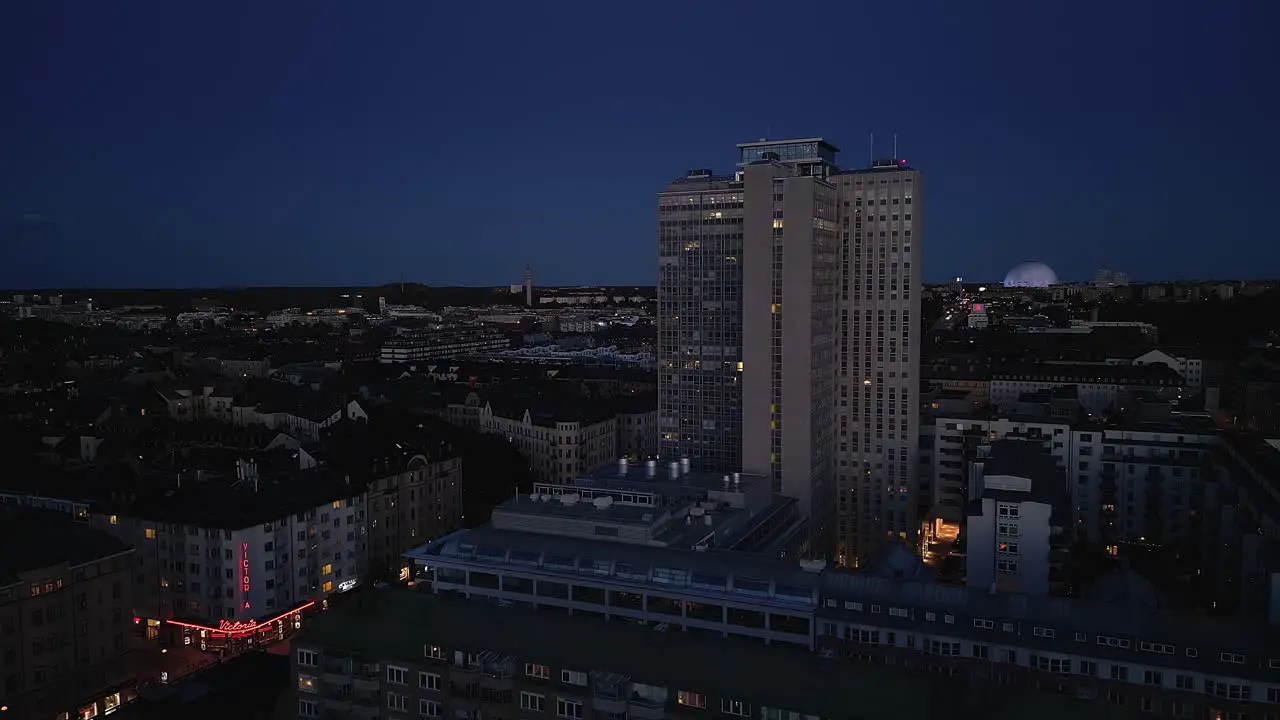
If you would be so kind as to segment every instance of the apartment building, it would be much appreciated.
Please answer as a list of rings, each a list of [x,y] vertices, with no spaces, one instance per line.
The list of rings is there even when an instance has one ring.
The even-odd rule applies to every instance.
[[[365,494],[368,559],[370,578],[408,580],[410,568],[401,558],[402,553],[420,544],[461,527],[463,483],[462,460],[449,446],[421,431],[416,424],[403,419],[376,415],[372,420],[340,423],[325,432],[318,452],[327,469],[364,488]]]
[[[90,717],[112,712],[135,695],[134,662],[128,641],[133,625],[131,611],[133,584],[134,549],[116,539],[97,531],[61,512],[23,508],[0,508],[0,707],[0,718],[51,718]]]
[[[1161,363],[1142,365],[1091,365],[1055,363],[1000,368],[993,371],[990,384],[990,403],[1002,411],[1009,411],[1023,394],[1069,385],[1077,386],[1080,405],[1091,415],[1098,416],[1120,412],[1133,407],[1139,396],[1171,401],[1182,397],[1184,379],[1176,371]]]
[[[522,607],[724,638],[751,639],[763,645],[806,648],[822,656],[967,678],[977,693],[1016,687],[1067,695],[1167,717],[1236,717],[1280,713],[1280,636],[1273,626],[1227,622],[1166,611],[1133,597],[1114,597],[1109,601],[1046,597],[940,585],[908,578],[906,572],[884,576],[829,567],[821,561],[795,561],[734,552],[685,550],[485,528],[462,531],[411,552],[421,591],[467,597],[473,604],[492,603],[510,609]]]
[[[659,450],[659,429],[656,393],[651,392],[620,397],[617,419],[617,456],[640,460],[657,457]]]
[[[1179,356],[1158,349],[1149,351],[1130,357],[1109,357],[1105,362],[1110,365],[1131,365],[1138,366],[1142,365],[1161,364],[1171,369],[1180,376],[1187,391],[1193,395],[1199,394],[1204,388],[1204,373],[1203,360],[1199,358]]]
[[[365,489],[319,469],[260,471],[255,461],[236,460],[233,476],[210,468],[186,475],[169,491],[120,502],[93,516],[93,525],[138,548],[132,615],[147,627],[148,638],[158,638],[165,623],[177,628],[183,642],[208,650],[237,649],[266,637],[283,637],[296,628],[300,611],[356,586],[365,572],[367,551]]]
[[[457,328],[456,329],[418,330],[402,332],[384,341],[379,354],[379,361],[385,364],[414,362],[484,354],[507,349],[510,345],[510,338],[503,333],[489,329],[475,328]]]
[[[979,446],[970,470],[970,500],[966,511],[965,542],[967,585],[978,590],[1012,591],[1030,595],[1049,595],[1054,546],[1070,518],[1065,475],[1042,442],[1006,439]]]
[[[1207,454],[1199,480],[1205,487],[1194,506],[1203,516],[1199,537],[1205,539],[1196,545],[1205,577],[1204,587],[1210,590],[1212,602],[1222,610],[1280,625],[1280,487],[1276,480],[1280,475],[1280,439],[1266,439],[1250,435],[1229,434]]]
[[[194,422],[200,420],[212,420],[242,427],[261,426],[282,432],[304,443],[318,442],[322,430],[345,419],[367,419],[367,413],[358,401],[341,397],[328,391],[297,387],[282,383],[260,383],[247,395],[230,385],[164,389],[157,392],[166,404],[170,417],[180,422]]]
[[[924,199],[923,174],[901,159],[875,160],[869,168],[847,170],[830,180],[838,187],[840,200],[838,393],[836,466],[837,562],[856,567],[886,541],[916,542],[920,510],[928,508],[928,499],[920,497],[918,474],[918,439],[920,424],[920,310]]]
[[[901,668],[860,667],[839,661],[821,661],[805,651],[708,637],[664,625],[645,627],[609,622],[586,616],[476,603],[425,593],[386,591],[366,594],[312,623],[292,645],[298,718],[536,717],[655,720],[672,717],[727,717],[799,720],[879,718],[893,720],[959,713],[999,720],[1083,712],[1095,718],[1116,717],[1105,708],[1093,711],[1071,698],[1038,696],[1006,688],[1000,695],[966,695],[961,684],[943,679],[918,677]]]
[[[957,532],[969,491],[968,465],[977,446],[992,440],[1025,438],[1041,442],[1065,474],[1065,489],[1069,498],[1071,518],[1069,535],[1074,539],[1115,547],[1120,542],[1141,540],[1152,544],[1181,545],[1199,543],[1203,517],[1197,514],[1211,488],[1201,481],[1204,461],[1222,441],[1211,420],[1198,415],[1169,415],[1161,419],[1104,425],[1084,421],[1055,418],[1043,410],[1034,416],[982,415],[936,417],[934,428],[932,482],[934,498],[928,534],[942,536]]]
[[[529,460],[535,479],[563,484],[572,482],[575,478],[616,458],[618,439],[618,417],[607,405],[553,392],[531,392],[500,396],[495,395],[477,411],[477,421],[480,430],[506,438]]]

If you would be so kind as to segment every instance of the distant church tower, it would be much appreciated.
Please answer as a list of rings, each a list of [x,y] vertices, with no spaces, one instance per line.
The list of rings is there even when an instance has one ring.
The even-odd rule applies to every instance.
[[[531,266],[527,265],[524,275],[524,290],[526,306],[529,307],[533,307],[533,275]]]

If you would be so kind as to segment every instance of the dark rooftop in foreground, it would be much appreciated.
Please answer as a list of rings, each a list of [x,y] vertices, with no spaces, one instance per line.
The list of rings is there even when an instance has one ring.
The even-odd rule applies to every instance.
[[[73,567],[128,551],[130,547],[114,537],[92,529],[85,523],[76,521],[66,514],[52,511],[14,507],[0,508],[0,587],[17,582],[20,574],[65,563]]]
[[[660,632],[650,628],[552,612],[508,607],[408,590],[363,590],[310,622],[293,642],[294,647],[318,647],[331,656],[344,654],[372,661],[401,659],[409,663],[421,662],[423,645],[439,645],[448,650],[507,653],[522,661],[618,673],[636,682],[715,695],[741,697],[759,705],[839,719],[915,720],[932,717],[1002,719],[1107,718],[1110,711],[1063,697],[1024,694],[1010,689],[997,694],[967,691],[962,680],[914,674],[904,670],[823,658],[804,649],[679,632]]]
[[[296,717],[296,704],[288,693],[290,676],[289,657],[259,651],[245,654],[205,669],[172,684],[150,686],[142,690],[138,699],[120,708],[114,716],[120,720],[226,720],[263,720],[276,717]]]

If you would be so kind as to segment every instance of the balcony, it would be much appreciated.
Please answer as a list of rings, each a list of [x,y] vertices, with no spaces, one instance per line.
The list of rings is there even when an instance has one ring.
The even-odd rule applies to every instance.
[[[600,671],[593,671],[590,676],[591,691],[591,705],[595,713],[625,715],[627,710],[630,681],[628,676]]]
[[[481,688],[491,690],[508,691],[514,689],[514,674],[509,671],[505,671],[501,670],[493,671],[487,669],[480,675],[479,684]]]
[[[461,684],[473,683],[479,676],[484,665],[485,660],[495,654],[491,653],[478,654],[474,653],[456,653],[454,660],[450,664],[450,673],[451,677],[457,678]]]
[[[627,705],[628,717],[637,720],[663,720],[666,716],[665,703],[659,702],[645,698],[633,697]]]
[[[325,660],[322,669],[322,681],[327,684],[331,684],[336,686],[345,684],[352,672],[352,664],[350,658],[333,658]]]
[[[376,694],[379,689],[379,678],[376,673],[371,675],[365,674],[353,675],[351,682],[355,695],[358,695],[363,692],[371,692]]]
[[[330,697],[326,697],[321,700],[326,713],[332,713],[341,716],[347,716],[353,711],[353,705],[350,697],[342,698]]]
[[[626,718],[628,706],[628,702],[622,698],[593,695],[591,701],[592,713],[593,717],[597,717],[601,714],[618,715]]]
[[[474,682],[466,683],[450,682],[450,691],[452,699],[459,701],[479,701],[481,694],[479,684]]]

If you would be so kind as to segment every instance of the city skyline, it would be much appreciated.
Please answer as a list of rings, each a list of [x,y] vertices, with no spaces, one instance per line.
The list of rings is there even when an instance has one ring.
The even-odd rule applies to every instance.
[[[19,2],[0,10],[0,51],[11,67],[37,68],[3,85],[15,109],[0,163],[0,286],[129,286],[362,285],[410,279],[431,284],[504,285],[530,262],[544,284],[653,284],[653,207],[641,199],[696,157],[697,167],[730,168],[729,144],[824,133],[856,166],[870,154],[870,134],[884,153],[898,136],[899,155],[930,169],[934,248],[922,275],[932,282],[958,276],[991,282],[1025,259],[1046,262],[1066,278],[1089,278],[1101,264],[1124,270],[1136,279],[1275,275],[1277,262],[1265,212],[1277,150],[1252,89],[1274,64],[1255,50],[1264,19],[1226,11],[1164,9],[1154,24],[1143,6],[1108,7],[1108,24],[1038,6],[960,16],[877,9],[859,16],[838,6],[822,17],[811,52],[758,57],[733,53],[727,38],[749,37],[766,6],[706,4],[680,8],[681,24],[663,23],[664,11],[610,18],[637,31],[623,36],[602,30],[604,18],[569,3],[493,28],[477,7],[313,9],[302,18],[284,8],[261,8],[251,19],[152,2],[89,9],[52,2]],[[832,94],[829,82],[851,63],[842,27],[893,28],[858,39],[866,57],[895,57],[895,81]],[[712,66],[735,67],[715,94],[680,78],[690,52]],[[494,167],[519,177],[520,192],[495,192]],[[742,103],[761,87],[780,89],[769,103]],[[1232,213],[1187,213],[1184,208],[1230,205]],[[423,44],[422,27],[454,27]]]

